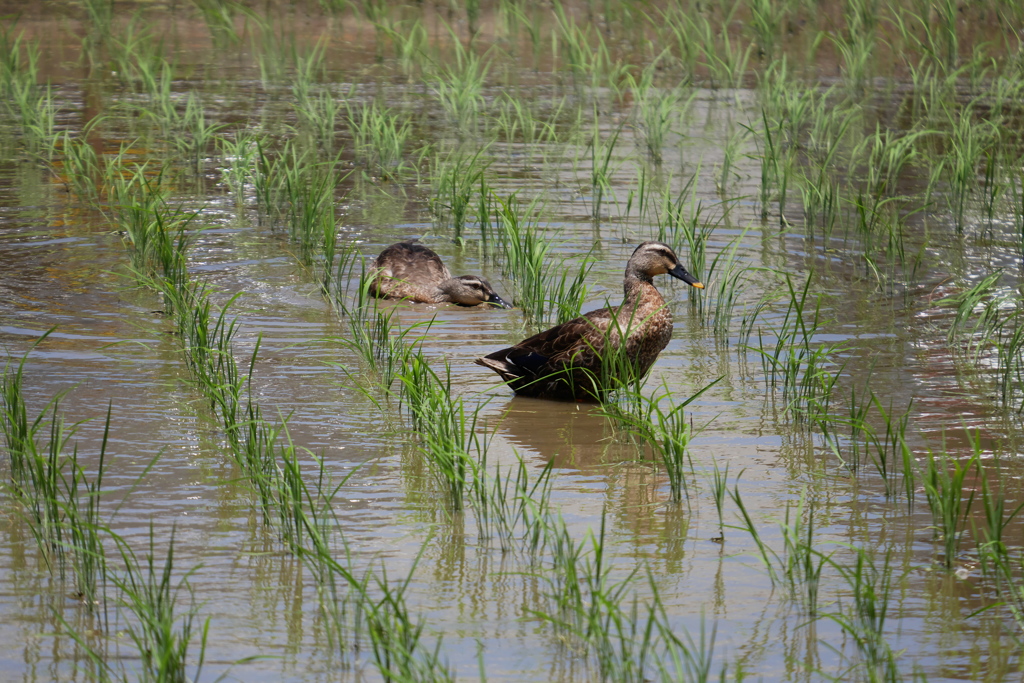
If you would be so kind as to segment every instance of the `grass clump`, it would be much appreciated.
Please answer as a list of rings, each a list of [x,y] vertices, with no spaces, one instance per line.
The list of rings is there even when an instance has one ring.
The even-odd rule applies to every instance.
[[[514,305],[521,309],[530,325],[541,326],[545,324],[565,322],[579,316],[589,288],[585,283],[594,262],[588,256],[582,260],[575,273],[567,267],[565,260],[557,267],[551,268],[548,255],[552,246],[538,233],[536,221],[521,219],[522,213],[531,216],[537,212],[536,201],[524,209],[520,208],[516,199],[514,195],[505,200],[496,197],[496,219],[504,271],[514,284]]]

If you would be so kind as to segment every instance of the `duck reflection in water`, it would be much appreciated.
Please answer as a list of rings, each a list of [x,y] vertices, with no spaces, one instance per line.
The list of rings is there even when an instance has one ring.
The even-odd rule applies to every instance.
[[[566,403],[554,404],[549,401],[517,396],[510,400],[499,427],[499,432],[512,444],[538,453],[545,462],[554,459],[554,466],[588,470],[606,466],[608,462],[636,460],[636,446],[616,441],[606,419],[595,406]]]

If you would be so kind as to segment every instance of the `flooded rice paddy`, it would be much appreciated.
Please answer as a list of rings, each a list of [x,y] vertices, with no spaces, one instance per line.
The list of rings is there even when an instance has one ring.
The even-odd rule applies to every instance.
[[[1019,680],[1024,622],[1020,444],[1024,339],[1019,303],[1024,231],[1024,176],[1019,135],[1024,87],[1020,9],[994,0],[970,6],[860,3],[536,3],[195,5],[137,9],[89,0],[79,14],[33,13],[4,21],[0,134],[0,341],[6,360],[0,587],[0,680],[354,680]],[[672,245],[704,291],[660,275],[655,281],[674,314],[674,334],[641,388],[620,386],[606,406],[518,398],[476,359],[575,314],[621,301],[623,267],[637,244],[654,238]],[[454,274],[484,275],[514,310],[365,300],[362,273],[384,246],[415,238],[438,252]]]

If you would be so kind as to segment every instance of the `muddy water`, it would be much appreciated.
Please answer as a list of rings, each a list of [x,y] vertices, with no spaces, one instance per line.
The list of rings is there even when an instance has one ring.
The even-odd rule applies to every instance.
[[[434,320],[422,347],[437,367],[448,360],[456,393],[484,406],[492,462],[508,466],[519,454],[534,473],[553,460],[554,502],[576,539],[606,523],[614,577],[623,578],[641,562],[649,567],[674,628],[695,634],[715,628],[715,664],[769,681],[840,676],[853,648],[834,619],[811,624],[768,578],[749,533],[728,527],[723,544],[709,485],[715,463],[726,467],[765,543],[782,548],[778,522],[803,496],[815,500],[817,541],[849,563],[848,544],[873,549],[896,569],[887,638],[907,675],[918,670],[930,680],[1013,679],[1021,664],[1004,617],[964,618],[990,602],[969,554],[960,559],[958,576],[935,569],[937,553],[922,495],[914,506],[886,499],[880,477],[868,466],[851,476],[814,436],[792,426],[765,385],[759,359],[734,334],[725,345],[700,325],[683,284],[662,279],[657,282],[676,315],[675,336],[652,370],[647,387],[685,396],[721,376],[719,383],[691,405],[692,420],[703,427],[692,443],[693,475],[688,508],[667,506],[668,482],[590,406],[514,398],[472,359],[522,338],[526,330],[520,312],[394,304],[403,327]],[[125,276],[126,251],[108,218],[77,203],[44,167],[20,154],[9,129],[0,168],[0,344],[12,364],[26,354],[26,395],[35,411],[57,394],[83,459],[94,466],[108,405],[112,422],[103,500],[111,528],[143,555],[153,533],[162,552],[174,528],[176,564],[181,572],[198,567],[190,582],[210,624],[203,679],[322,681],[377,678],[365,652],[355,670],[338,667],[319,619],[314,581],[260,524],[202,397],[191,383],[159,301]],[[293,257],[284,237],[258,225],[252,206],[237,210],[210,157],[202,183],[182,183],[175,200],[202,208],[203,230],[189,256],[190,273],[212,285],[239,321],[236,356],[246,360],[260,340],[252,388],[266,414],[286,416],[292,441],[320,456],[340,490],[334,506],[356,569],[386,566],[389,577],[404,577],[419,559],[407,599],[460,677],[475,678],[483,665],[490,680],[593,680],[595,676],[536,619],[544,583],[527,561],[478,540],[469,518],[449,518],[430,483],[425,464],[408,442],[399,411],[382,414],[337,366],[357,363],[342,342],[346,327]],[[856,258],[856,243],[828,249],[808,240],[797,222],[784,230],[760,221],[756,201],[760,168],[749,140],[735,157],[728,212],[713,181],[730,130],[757,117],[755,92],[697,90],[686,126],[666,154],[661,181],[678,191],[699,170],[692,192],[720,221],[709,243],[709,260],[739,239],[738,259],[749,267],[736,319],[751,309],[774,280],[758,268],[773,268],[800,277],[814,269],[826,327],[819,341],[847,343],[841,390],[870,383],[886,405],[910,409],[915,445],[969,453],[962,426],[981,427],[985,456],[1000,455],[1009,499],[1017,498],[1020,469],[1007,445],[1013,436],[961,381],[945,341],[949,314],[935,302],[1013,255],[1009,248],[962,249],[941,239],[930,242],[912,283],[903,288],[878,288]],[[552,254],[577,259],[594,249],[590,309],[619,298],[623,265],[638,242],[652,238],[652,226],[624,213],[625,196],[636,187],[639,139],[624,127],[611,183],[621,204],[606,203],[605,221],[592,223],[586,165],[574,172],[571,149],[495,145],[487,180],[498,194],[543,195],[548,202],[540,231],[555,244]],[[0,671],[3,680],[81,680],[85,659],[53,615],[86,623],[63,585],[49,576],[14,505],[5,502],[0,538]],[[340,232],[367,259],[398,239],[421,238],[457,272],[484,275],[504,294],[510,291],[497,264],[431,227],[429,184],[346,185]],[[214,60],[199,27],[178,22],[181,63],[217,63],[175,83],[176,91],[201,90],[213,116],[232,123],[269,111],[268,128],[279,124],[288,87],[262,88],[250,59]],[[382,77],[366,50],[340,48],[329,57],[334,82],[358,85],[361,98],[383,90],[388,103],[415,111],[423,141],[444,140],[443,115],[421,86]],[[43,68],[56,84],[63,125],[73,129],[128,97],[100,74],[87,84],[68,49],[46,43]],[[519,74],[531,97],[552,109],[567,92],[542,71]],[[631,106],[599,92],[605,134],[619,129]],[[822,606],[836,611],[852,598],[833,570],[823,579]],[[134,134],[123,121],[103,129],[110,147]],[[919,234],[945,229],[920,217],[910,227]],[[67,29],[41,21],[28,26],[38,36]],[[781,310],[769,309],[760,317],[763,330],[779,322]],[[130,645],[113,640],[115,656],[138,657]],[[1011,527],[1009,543],[1024,541],[1020,524]],[[737,524],[736,505],[727,504],[726,524]],[[651,589],[640,579],[635,590],[647,597]]]

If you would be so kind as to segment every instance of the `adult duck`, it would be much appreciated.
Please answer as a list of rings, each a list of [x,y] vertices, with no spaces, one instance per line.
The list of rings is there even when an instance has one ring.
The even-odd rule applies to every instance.
[[[603,401],[614,380],[625,381],[644,376],[670,340],[673,328],[672,315],[653,282],[654,275],[667,274],[700,289],[705,286],[684,269],[673,250],[663,243],[651,241],[638,245],[627,263],[624,278],[624,300],[621,306],[600,309],[556,326],[509,347],[479,358],[475,362],[496,372],[519,395],[560,400]]]
[[[474,306],[485,303],[511,308],[509,304],[500,297],[485,279],[468,275],[453,277],[438,255],[426,246],[412,242],[399,242],[384,249],[376,259],[371,270],[372,278],[369,290],[372,295],[387,299],[400,299],[423,303],[440,303],[449,302],[464,306]]]

